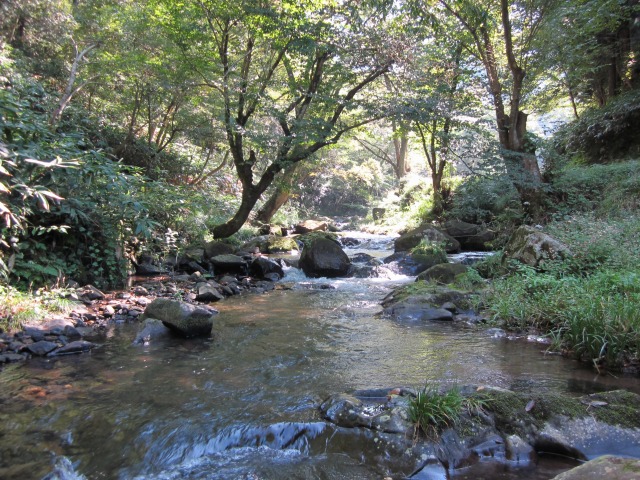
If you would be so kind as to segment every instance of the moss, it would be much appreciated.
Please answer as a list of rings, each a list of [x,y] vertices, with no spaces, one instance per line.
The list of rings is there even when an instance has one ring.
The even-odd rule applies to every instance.
[[[326,238],[335,242],[339,244],[338,237],[337,233],[327,232],[323,232],[319,231],[317,232],[313,232],[301,235],[296,238],[305,246],[309,245],[315,240],[321,238]]]
[[[596,401],[607,402],[606,406],[588,406],[588,413],[593,416],[598,420],[613,425],[618,425],[629,428],[640,428],[640,396],[634,393],[623,390],[618,390],[607,392],[589,395],[582,398],[585,403]]]
[[[510,433],[522,434],[530,424],[540,429],[554,417],[561,416],[572,418],[579,418],[591,416],[597,420],[610,425],[618,425],[628,428],[640,428],[640,396],[633,393],[621,390],[590,395],[579,398],[571,397],[567,395],[546,392],[542,393],[525,393],[493,389],[482,393],[486,410],[494,414],[497,427],[501,430]],[[598,404],[593,402],[606,402],[606,405]],[[531,407],[527,413],[527,404]]]

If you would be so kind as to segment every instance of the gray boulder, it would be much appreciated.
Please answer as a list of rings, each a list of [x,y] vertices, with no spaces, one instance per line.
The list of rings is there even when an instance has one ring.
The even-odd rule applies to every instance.
[[[168,328],[174,332],[185,337],[210,336],[213,325],[213,316],[218,313],[215,309],[198,306],[179,301],[166,298],[157,298],[147,306],[144,313],[144,318],[153,318],[159,320]]]
[[[308,277],[327,277],[331,278],[345,276],[349,273],[351,263],[348,257],[337,242],[328,239],[323,237],[313,237],[305,246],[300,257],[299,266]]]
[[[511,259],[533,267],[537,267],[546,260],[560,260],[573,256],[569,248],[549,235],[541,231],[529,226],[521,226],[513,233],[504,249],[503,261],[507,261]]]

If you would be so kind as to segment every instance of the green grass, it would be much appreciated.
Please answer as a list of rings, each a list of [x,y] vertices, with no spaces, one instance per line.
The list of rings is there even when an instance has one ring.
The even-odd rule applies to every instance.
[[[55,290],[47,290],[41,289],[33,293],[27,293],[21,292],[12,287],[0,285],[0,331],[12,332],[21,329],[24,324],[41,321],[48,315],[62,313],[67,313],[73,309],[75,304],[71,301],[61,297],[61,291]]]
[[[416,433],[421,432],[427,436],[435,435],[444,428],[451,427],[458,423],[462,414],[466,411],[478,410],[483,407],[483,401],[477,398],[465,397],[458,388],[454,387],[443,393],[439,393],[438,389],[435,385],[427,383],[424,387],[417,392],[416,396],[410,399],[407,406],[408,419],[414,424]]]

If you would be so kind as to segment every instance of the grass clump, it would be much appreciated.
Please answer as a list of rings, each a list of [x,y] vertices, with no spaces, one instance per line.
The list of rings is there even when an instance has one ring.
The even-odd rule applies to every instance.
[[[46,316],[52,314],[67,313],[73,309],[75,305],[74,302],[62,297],[63,291],[40,289],[33,293],[24,293],[10,286],[0,285],[0,331],[4,331],[9,332],[19,330],[26,323],[41,321]]]
[[[407,407],[408,420],[415,425],[415,433],[422,432],[427,436],[436,434],[443,429],[457,424],[465,411],[480,410],[483,405],[481,399],[465,397],[456,386],[441,394],[435,385],[427,383],[423,388],[418,391],[414,397],[410,398]]]

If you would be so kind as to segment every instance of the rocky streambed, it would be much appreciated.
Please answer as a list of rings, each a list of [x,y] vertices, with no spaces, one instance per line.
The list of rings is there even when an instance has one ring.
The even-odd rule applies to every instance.
[[[31,358],[20,365],[6,365],[0,374],[0,423],[4,426],[0,441],[0,478],[42,478],[50,471],[54,478],[363,478],[439,478],[547,479],[603,452],[640,457],[638,449],[638,377],[598,376],[577,362],[546,354],[538,338],[507,340],[505,333],[477,327],[485,320],[473,312],[474,295],[447,286],[417,282],[401,274],[407,266],[400,260],[386,261],[385,249],[359,249],[365,242],[358,240],[347,251],[352,267],[350,278],[310,278],[298,270],[254,254],[242,259],[246,268],[258,261],[276,269],[261,276],[244,271],[208,277],[201,272],[140,283],[123,292],[104,294],[92,288],[77,290],[83,306],[51,327],[2,337],[2,354]],[[406,411],[411,400],[426,382],[444,392],[454,387],[480,407],[464,411],[457,422],[424,435],[417,432]],[[148,307],[160,300],[211,320],[212,327],[206,335],[169,334],[161,313]],[[78,341],[91,342],[95,348],[81,355],[58,355],[57,350]],[[56,347],[39,355],[37,342],[49,342]]]

